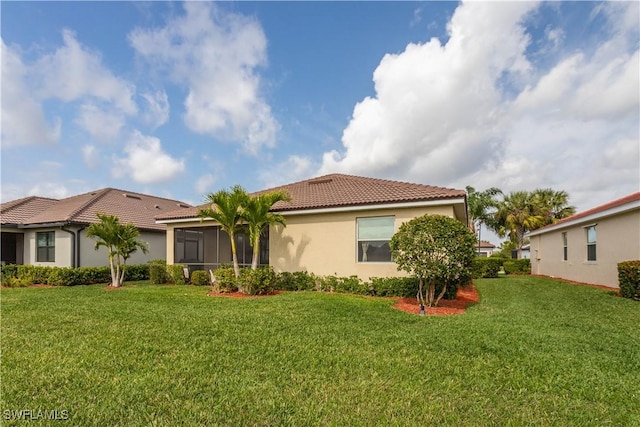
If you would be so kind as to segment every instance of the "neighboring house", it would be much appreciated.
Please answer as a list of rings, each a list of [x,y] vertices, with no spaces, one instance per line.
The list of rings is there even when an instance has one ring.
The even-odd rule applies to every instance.
[[[531,252],[530,244],[527,244],[522,246],[521,251],[521,259],[530,259],[531,255],[530,256]],[[511,252],[511,255],[512,259],[518,259],[518,250],[514,248]]]
[[[478,257],[488,257],[492,255],[495,250],[496,246],[493,244],[487,241],[481,240],[476,247]]]
[[[552,225],[530,232],[532,273],[562,278],[585,283],[603,285],[611,287],[619,287],[618,281],[617,262],[640,259],[640,192],[638,192],[566,218]]]
[[[402,223],[425,214],[440,214],[454,218],[467,225],[466,191],[439,187],[338,174],[332,174],[262,191],[257,194],[275,190],[286,190],[292,198],[291,202],[278,202],[271,210],[285,216],[287,226],[271,226],[260,243],[260,265],[270,265],[277,271],[305,271],[321,275],[357,276],[365,280],[369,278],[401,275],[391,258],[389,242]],[[158,215],[157,222],[167,226],[167,263],[187,263],[191,269],[214,268],[231,260],[230,239],[213,220],[200,220],[196,213],[204,206]],[[250,265],[252,252],[246,236],[238,235],[237,242],[239,263]]]
[[[166,226],[156,223],[154,217],[160,213],[188,208],[192,206],[178,201],[110,188],[107,188],[59,200],[32,196],[0,204],[1,256],[2,263],[24,264],[67,267],[99,266],[108,264],[108,256],[105,248],[95,251],[95,240],[86,237],[86,229],[91,223],[98,222],[97,213],[104,213],[118,216],[122,223],[132,223],[137,226],[140,232],[139,239],[149,243],[149,253],[145,255],[139,251],[134,254],[128,262],[132,264],[143,263],[151,259],[164,259],[166,251]]]

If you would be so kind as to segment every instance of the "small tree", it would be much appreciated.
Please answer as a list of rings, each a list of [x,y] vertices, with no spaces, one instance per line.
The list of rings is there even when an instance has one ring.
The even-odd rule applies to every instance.
[[[280,214],[269,211],[274,204],[280,201],[290,201],[291,199],[288,193],[281,191],[274,191],[248,198],[242,207],[241,212],[241,217],[246,223],[251,244],[253,251],[251,269],[257,270],[259,255],[259,247],[261,235],[264,229],[270,225],[279,224],[286,226],[285,218]]]
[[[210,218],[218,222],[221,228],[229,235],[232,253],[234,271],[236,278],[240,278],[240,272],[235,241],[235,236],[241,225],[241,207],[246,204],[249,197],[245,190],[241,186],[236,185],[229,191],[225,190],[221,190],[215,193],[211,193],[206,196],[207,201],[210,203],[210,207],[202,209],[197,213],[202,220]]]
[[[126,263],[130,256],[139,249],[146,253],[148,252],[147,243],[137,239],[139,232],[136,226],[133,223],[121,224],[117,216],[97,213],[100,222],[91,224],[87,229],[86,235],[91,238],[96,239],[95,250],[103,246],[107,249],[109,257],[109,262],[113,287],[120,287],[124,283],[124,279]]]
[[[422,307],[427,306],[437,305],[446,292],[447,286],[471,275],[471,267],[475,253],[475,237],[468,227],[453,218],[440,215],[424,215],[403,224],[390,242],[393,260],[398,264],[398,270],[406,271],[419,279],[419,288],[417,298]],[[442,284],[442,290],[436,298],[435,291],[437,282]]]

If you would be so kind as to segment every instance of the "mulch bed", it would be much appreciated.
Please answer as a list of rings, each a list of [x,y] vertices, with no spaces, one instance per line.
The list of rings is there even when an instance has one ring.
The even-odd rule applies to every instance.
[[[463,314],[468,306],[479,302],[479,294],[474,285],[469,285],[458,290],[455,300],[449,300],[441,299],[437,307],[425,307],[426,315],[431,316],[446,316]],[[415,297],[410,298],[398,298],[396,303],[392,307],[409,313],[419,315],[420,307]]]

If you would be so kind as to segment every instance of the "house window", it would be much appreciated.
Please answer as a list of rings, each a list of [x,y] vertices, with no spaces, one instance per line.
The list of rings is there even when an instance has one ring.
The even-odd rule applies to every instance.
[[[586,228],[587,236],[587,261],[596,261],[596,241],[597,243],[596,226],[594,225]]]
[[[358,262],[391,262],[391,252],[389,243],[394,233],[395,217],[391,216],[381,217],[357,218],[357,258]]]
[[[36,249],[36,262],[55,262],[55,231],[50,231],[48,232],[37,232],[36,235],[37,246]]]
[[[568,260],[568,246],[567,233],[565,232],[562,233],[563,245],[563,260],[566,261]]]

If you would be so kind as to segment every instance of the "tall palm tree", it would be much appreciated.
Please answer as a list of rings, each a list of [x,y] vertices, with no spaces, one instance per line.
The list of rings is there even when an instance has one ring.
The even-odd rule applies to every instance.
[[[522,247],[524,244],[524,236],[526,232],[541,227],[544,223],[544,218],[534,206],[532,194],[526,191],[514,191],[505,196],[502,202],[499,206],[494,216],[494,220],[491,225],[494,230],[502,237],[509,236],[510,240],[514,243],[517,249],[517,257],[521,259],[522,253]]]
[[[574,206],[569,205],[569,194],[565,191],[556,191],[550,188],[544,189],[537,189],[532,192],[532,202],[539,215],[543,216],[543,225],[549,225],[574,214],[576,210]]]
[[[228,234],[230,238],[234,271],[236,277],[240,277],[240,272],[237,255],[235,240],[235,236],[239,229],[242,218],[242,208],[250,197],[241,186],[237,185],[232,187],[231,191],[221,190],[215,193],[211,193],[206,196],[207,201],[211,207],[198,210],[198,216],[202,219],[212,219],[219,223],[221,228]]]
[[[87,229],[86,235],[91,238],[96,239],[95,250],[97,250],[101,247],[105,247],[109,255],[109,261],[113,287],[119,287],[123,285],[126,263],[131,255],[139,249],[144,253],[148,253],[147,243],[137,239],[139,231],[135,225],[130,223],[125,224],[121,224],[117,216],[97,213],[100,222],[91,224]]]
[[[246,222],[249,234],[249,237],[253,251],[251,268],[255,270],[258,264],[260,238],[263,230],[270,225],[278,223],[286,226],[285,218],[280,214],[269,211],[274,204],[280,201],[290,201],[291,199],[288,193],[284,191],[274,191],[268,193],[262,194],[248,199],[242,210],[242,219]]]

